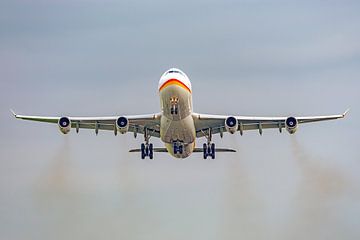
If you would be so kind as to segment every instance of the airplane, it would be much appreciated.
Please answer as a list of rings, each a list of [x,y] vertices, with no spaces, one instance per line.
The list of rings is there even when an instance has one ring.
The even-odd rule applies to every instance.
[[[129,152],[137,152],[141,154],[141,159],[149,158],[153,160],[154,152],[167,152],[174,157],[183,159],[188,157],[194,152],[198,152],[202,153],[204,159],[215,159],[215,152],[235,152],[235,149],[221,148],[216,148],[212,140],[213,134],[220,134],[222,139],[224,133],[228,133],[233,134],[238,131],[242,136],[245,131],[252,130],[257,130],[261,136],[264,129],[274,128],[279,130],[280,134],[284,128],[292,135],[296,132],[299,124],[344,118],[349,110],[346,110],[343,114],[322,116],[255,117],[253,116],[213,115],[197,113],[193,112],[192,95],[192,88],[191,83],[187,75],[179,69],[175,68],[171,68],[164,73],[161,77],[158,86],[160,101],[161,112],[159,113],[140,115],[120,115],[104,117],[73,117],[63,116],[57,117],[35,116],[19,115],[11,110],[15,118],[19,119],[51,123],[56,123],[63,134],[69,133],[71,128],[75,128],[77,133],[82,129],[94,129],[97,136],[99,130],[106,130],[113,131],[116,136],[117,133],[124,134],[129,132],[133,133],[135,138],[140,134],[144,135],[144,140],[139,149],[133,149]],[[165,145],[165,148],[154,148],[152,143],[148,140],[152,137],[160,138]],[[195,139],[205,137],[207,141],[203,144],[202,148],[195,148]]]

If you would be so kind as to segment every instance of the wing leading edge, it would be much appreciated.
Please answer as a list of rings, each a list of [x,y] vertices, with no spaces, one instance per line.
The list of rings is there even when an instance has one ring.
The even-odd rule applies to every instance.
[[[260,134],[262,134],[262,130],[272,128],[279,129],[280,133],[284,127],[285,129],[285,122],[288,117],[263,117],[241,116],[234,116],[238,122],[238,126],[237,131],[239,131],[242,135],[243,131],[252,130],[258,130]],[[197,137],[202,137],[207,136],[210,130],[212,134],[222,133],[226,132],[225,121],[229,116],[220,115],[216,115],[202,114],[194,113],[193,116],[195,124],[196,132]],[[349,109],[344,112],[345,113],[335,115],[313,116],[305,116],[295,117],[298,124],[340,119],[345,117],[349,111]]]

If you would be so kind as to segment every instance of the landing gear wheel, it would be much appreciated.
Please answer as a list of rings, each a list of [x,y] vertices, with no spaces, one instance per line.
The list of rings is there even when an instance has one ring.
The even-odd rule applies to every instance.
[[[181,144],[178,148],[179,155],[180,154],[184,153],[183,152],[183,146]]]
[[[145,159],[146,154],[145,149],[145,144],[141,144],[141,159]]]
[[[177,115],[178,113],[178,109],[177,105],[173,105],[172,107],[171,105],[170,111],[171,115]]]
[[[213,142],[211,145],[211,155],[212,159],[215,159],[215,145]]]
[[[207,145],[205,142],[203,145],[203,158],[206,159],[207,159],[208,154],[207,153]]]
[[[153,159],[153,145],[154,144],[150,143],[148,149],[149,155],[148,155],[150,159]]]
[[[174,142],[173,149],[174,154],[177,154],[179,150],[178,145],[177,147],[176,142],[175,144]]]

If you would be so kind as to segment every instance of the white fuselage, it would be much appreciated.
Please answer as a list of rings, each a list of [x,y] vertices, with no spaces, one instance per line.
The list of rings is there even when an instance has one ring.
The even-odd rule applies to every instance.
[[[192,115],[193,110],[192,105],[192,92],[190,80],[181,70],[172,68],[163,74],[159,82],[159,91],[161,108],[162,114],[160,126],[160,136],[170,154],[175,157],[180,158],[186,158],[193,152],[195,145],[196,134],[194,122]],[[183,146],[183,152],[175,154],[173,148],[174,142]]]

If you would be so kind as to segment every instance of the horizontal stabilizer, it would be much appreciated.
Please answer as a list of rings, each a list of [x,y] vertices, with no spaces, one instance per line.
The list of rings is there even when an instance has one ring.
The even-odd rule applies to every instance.
[[[168,152],[166,148],[153,148],[153,152],[161,152],[165,153]],[[135,152],[141,152],[141,149],[132,149],[130,150],[128,151],[132,153]]]
[[[233,149],[223,148],[215,148],[215,152],[235,152],[237,151]],[[195,153],[197,152],[201,152],[202,154],[203,150],[202,148],[195,148],[193,152]]]
[[[237,151],[233,149],[223,148],[216,148],[215,151],[218,152],[235,152]],[[168,152],[166,148],[153,148],[153,152],[166,153]],[[201,148],[195,148],[193,152],[196,153],[202,153],[203,151],[203,149]],[[132,149],[128,151],[132,153],[137,152],[141,152],[141,149]]]

